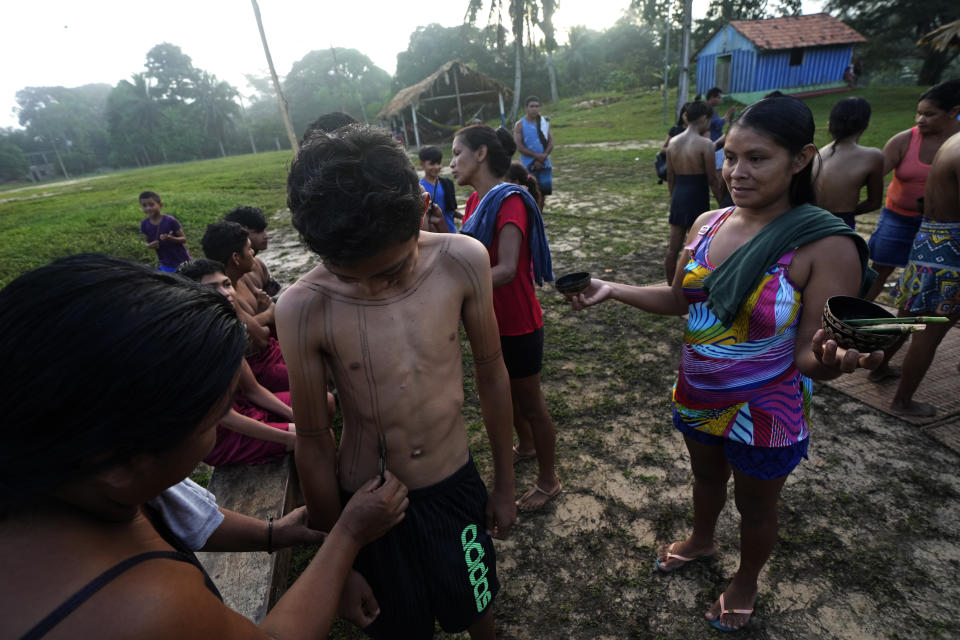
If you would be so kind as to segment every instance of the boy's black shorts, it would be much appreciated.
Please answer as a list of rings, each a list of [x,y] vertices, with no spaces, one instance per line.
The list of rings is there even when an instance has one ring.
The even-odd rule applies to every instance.
[[[464,466],[437,484],[408,491],[409,504],[404,520],[385,535],[362,549],[354,565],[369,583],[380,607],[380,615],[364,631],[373,638],[429,639],[433,637],[434,621],[438,620],[443,630],[452,633],[464,631],[486,613],[499,589],[496,573],[496,559],[492,538],[486,533],[485,516],[487,492],[471,457]],[[340,491],[345,504],[350,495]]]
[[[542,361],[544,341],[544,331],[542,326],[533,332],[518,336],[500,336],[501,348],[505,365],[510,379],[524,378],[540,373],[542,366]]]

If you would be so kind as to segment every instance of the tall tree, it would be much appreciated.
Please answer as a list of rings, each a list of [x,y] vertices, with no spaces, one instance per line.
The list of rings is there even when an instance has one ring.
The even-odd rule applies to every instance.
[[[0,182],[15,180],[19,180],[27,176],[29,165],[25,157],[21,148],[15,144],[3,130],[0,130]]]
[[[442,65],[451,60],[456,59],[502,81],[507,79],[512,69],[498,56],[496,50],[488,47],[488,39],[484,32],[472,25],[465,24],[454,27],[445,27],[434,23],[426,26],[420,26],[411,34],[407,49],[397,54],[397,66],[392,85],[395,91],[413,85],[433,73]]]
[[[147,54],[146,69],[146,76],[153,80],[153,95],[162,101],[180,103],[190,100],[195,97],[196,86],[199,79],[200,71],[194,68],[190,56],[186,55],[178,46],[164,42],[153,47]]]
[[[289,101],[291,118],[298,131],[302,131],[307,124],[323,113],[334,111],[346,112],[361,120],[369,103],[372,111],[382,105],[390,89],[390,76],[376,65],[365,55],[355,49],[331,48],[312,51],[293,64],[283,83],[283,90]]]
[[[93,84],[74,88],[56,87],[27,87],[17,92],[19,122],[26,128],[30,137],[41,140],[43,149],[61,154],[62,165],[64,172],[79,173],[90,171],[106,162],[109,151],[107,140],[107,128],[105,116],[107,97],[110,91],[109,85]]]
[[[556,0],[542,0],[542,18],[538,24],[544,35],[544,47],[547,54],[549,78],[550,78],[551,98],[552,102],[557,102],[559,98],[553,54],[557,47],[557,42],[555,38],[555,32],[553,24],[553,15],[556,9],[557,4]]]
[[[539,9],[539,4],[534,0],[509,0],[508,13],[513,40],[514,58],[514,93],[511,111],[511,117],[517,117],[521,97],[522,81],[524,28],[528,26],[535,24]],[[498,35],[502,32],[498,29],[503,23],[503,0],[490,0],[490,6],[488,16],[488,22],[493,22],[494,17]],[[469,0],[466,16],[467,24],[475,24],[477,15],[484,5],[484,0]],[[497,46],[502,49],[503,45],[502,40],[498,39]]]
[[[149,162],[150,153],[160,151],[157,139],[165,118],[163,108],[151,89],[145,73],[133,74],[130,80],[121,80],[108,96],[107,105],[107,122],[113,153],[112,164],[125,164]]]
[[[226,155],[223,142],[228,132],[234,128],[234,120],[240,113],[239,105],[234,101],[238,94],[235,88],[225,81],[218,81],[215,75],[200,71],[196,88],[196,98],[191,107],[198,112],[205,135],[214,137],[222,157]]]
[[[916,43],[923,35],[940,26],[960,18],[960,4],[954,0],[828,0],[826,8],[866,37],[868,42],[860,46],[859,52],[874,68],[881,67],[895,68],[902,67],[904,61],[911,59],[919,61],[918,85],[929,85],[939,82],[943,73],[958,54],[958,50],[940,50],[929,47],[917,47]]]

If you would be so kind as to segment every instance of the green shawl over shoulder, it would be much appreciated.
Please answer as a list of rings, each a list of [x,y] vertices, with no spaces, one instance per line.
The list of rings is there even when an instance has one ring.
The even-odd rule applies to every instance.
[[[863,271],[861,282],[861,294],[869,287],[876,274],[868,265],[869,252],[865,241],[839,218],[825,210],[810,204],[804,204],[794,208],[769,223],[754,237],[735,251],[715,270],[704,279],[703,284],[708,306],[725,327],[732,326],[738,310],[758,284],[766,271],[787,251],[831,235],[842,235],[851,237],[857,246]]]

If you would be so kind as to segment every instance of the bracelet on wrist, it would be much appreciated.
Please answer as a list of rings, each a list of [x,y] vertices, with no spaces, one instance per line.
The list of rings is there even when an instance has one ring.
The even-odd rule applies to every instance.
[[[270,516],[268,521],[267,542],[267,548],[266,550],[268,554],[273,554],[273,539],[272,541],[273,529],[274,517]]]

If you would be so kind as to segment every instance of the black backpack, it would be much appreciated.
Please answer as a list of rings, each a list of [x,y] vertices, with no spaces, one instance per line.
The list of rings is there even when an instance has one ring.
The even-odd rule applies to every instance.
[[[658,152],[655,157],[654,167],[658,178],[658,184],[662,184],[667,178],[667,166],[666,155],[662,152]]]

